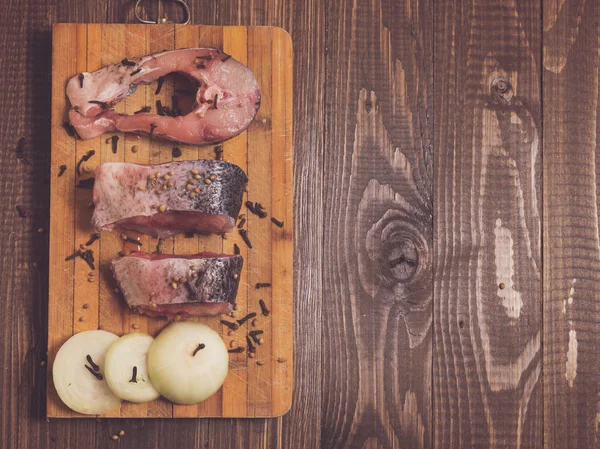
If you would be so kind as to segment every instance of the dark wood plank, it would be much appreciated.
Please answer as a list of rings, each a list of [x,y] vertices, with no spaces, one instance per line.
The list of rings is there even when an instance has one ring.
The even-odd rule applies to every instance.
[[[426,1],[371,1],[331,1],[326,12],[327,46],[325,101],[325,160],[323,317],[322,321],[323,351],[323,409],[321,446],[329,448],[393,447],[430,448],[431,425],[430,421],[432,261],[432,125],[431,106],[433,3]]]
[[[433,375],[434,429],[434,447],[449,449],[469,447],[536,448],[542,446],[542,428],[540,271],[541,157],[540,73],[541,53],[540,1],[524,2],[517,6],[514,1],[448,0],[436,3],[435,32],[434,118],[435,122],[435,246]]]
[[[600,362],[600,255],[598,221],[598,176],[599,172],[597,135],[600,125],[598,118],[598,78],[599,60],[598,49],[600,9],[598,2],[582,2],[569,0],[558,5],[550,1],[543,1],[544,49],[543,70],[544,162],[544,372],[545,447],[549,449],[598,447],[599,388],[597,368]]]

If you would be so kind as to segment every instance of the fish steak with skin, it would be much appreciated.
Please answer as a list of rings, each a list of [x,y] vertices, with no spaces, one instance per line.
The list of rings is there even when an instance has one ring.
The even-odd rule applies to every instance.
[[[94,72],[83,72],[70,79],[67,85],[66,92],[70,102],[69,119],[81,139],[90,139],[107,132],[120,131],[146,135],[175,142],[199,145],[214,144],[235,136],[247,128],[255,116],[260,104],[260,88],[254,75],[248,67],[219,50],[210,48],[194,48],[161,52],[129,60],[125,59],[120,63],[106,66]],[[120,114],[113,110],[113,106],[135,91],[137,86],[149,84],[170,73],[178,73],[188,77],[197,90],[193,110],[186,115],[170,116],[146,112],[132,115]]]
[[[95,170],[92,225],[99,231],[111,231],[116,228],[136,231],[158,238],[163,238],[182,233],[219,234],[233,231],[242,203],[243,195],[247,182],[247,176],[241,168],[226,161],[206,160],[196,161],[179,161],[156,165],[145,165],[118,162],[101,164]]]
[[[169,255],[134,252],[129,255],[112,261],[111,266],[114,277],[130,308],[149,316],[164,316],[169,318],[195,316],[214,316],[230,312],[235,301],[243,262],[242,257],[237,255],[232,256],[205,252],[193,255]]]

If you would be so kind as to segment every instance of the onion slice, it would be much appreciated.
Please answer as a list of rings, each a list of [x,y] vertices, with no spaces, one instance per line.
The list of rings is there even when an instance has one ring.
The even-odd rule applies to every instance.
[[[154,340],[150,335],[139,333],[131,333],[123,336],[113,343],[107,351],[105,359],[105,375],[108,385],[115,395],[124,400],[139,403],[151,401],[159,397],[159,393],[152,385],[149,379],[147,365],[147,352]]]
[[[104,378],[104,366],[105,354],[112,343],[118,339],[117,335],[101,330],[92,330],[78,333],[65,342],[59,350],[53,364],[53,381],[57,392],[62,401],[71,409],[82,414],[101,414],[120,406],[121,400],[113,394]]]
[[[227,375],[229,361],[228,352],[224,342],[218,334],[206,325],[190,321],[183,321],[171,324],[158,335],[151,346],[148,353],[148,370],[152,384],[165,397],[176,404],[194,404],[204,400],[216,393],[222,385]]]

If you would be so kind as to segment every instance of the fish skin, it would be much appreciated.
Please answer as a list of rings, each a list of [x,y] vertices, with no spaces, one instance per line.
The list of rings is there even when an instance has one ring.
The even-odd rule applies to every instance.
[[[127,256],[111,261],[111,270],[129,307],[149,316],[165,316],[172,318],[177,315],[184,316],[216,315],[230,312],[236,298],[243,261],[241,256],[231,256],[212,253],[202,253],[184,256],[149,254],[141,252],[135,252]],[[188,288],[180,282],[173,288],[173,278],[180,279],[183,277],[187,279]],[[198,273],[197,277],[193,278],[193,273]],[[192,270],[193,265],[196,269]]]
[[[225,161],[215,160],[198,160],[196,161],[178,161],[155,165],[144,165],[122,162],[114,162],[101,164],[96,168],[93,195],[94,210],[91,223],[99,231],[110,231],[116,228],[135,230],[155,237],[162,238],[180,233],[193,232],[205,234],[229,232],[233,230],[240,210],[247,181],[246,175],[242,169],[235,165]],[[191,191],[186,188],[190,179],[194,181]],[[201,179],[196,180],[193,170],[197,171]],[[155,180],[157,172],[161,175],[159,180]],[[198,193],[192,190],[196,188],[200,189]],[[168,187],[169,182],[173,183],[173,187]]]
[[[107,132],[121,131],[149,135],[153,137],[177,142],[201,145],[217,143],[237,135],[249,126],[260,106],[260,89],[256,79],[248,67],[217,49],[205,48],[196,48],[167,51],[129,60],[137,65],[112,64],[93,72],[83,72],[71,78],[67,84],[66,92],[72,107],[69,113],[69,120],[82,139],[90,139]],[[198,88],[193,111],[184,116],[172,117],[149,113],[130,115],[116,113],[112,107],[132,92],[139,85],[149,84],[173,71],[188,76]],[[216,95],[218,99],[216,108],[212,107]]]

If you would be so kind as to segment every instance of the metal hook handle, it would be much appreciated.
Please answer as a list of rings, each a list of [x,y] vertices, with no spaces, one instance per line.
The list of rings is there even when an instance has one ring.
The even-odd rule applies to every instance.
[[[155,21],[147,20],[143,19],[139,14],[139,7],[143,0],[137,0],[135,6],[134,13],[135,11],[135,17],[138,22],[145,24],[156,24],[173,23],[165,18],[159,18]],[[190,23],[191,19],[191,15],[190,10],[188,6],[184,0],[171,0],[172,2],[177,3],[181,5],[183,9],[185,14],[184,19],[180,24],[186,25]]]

